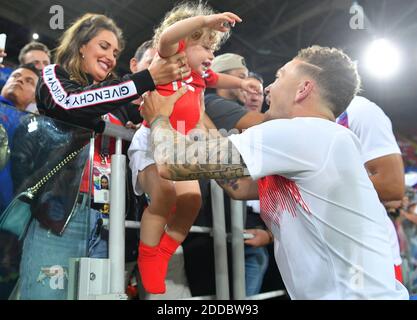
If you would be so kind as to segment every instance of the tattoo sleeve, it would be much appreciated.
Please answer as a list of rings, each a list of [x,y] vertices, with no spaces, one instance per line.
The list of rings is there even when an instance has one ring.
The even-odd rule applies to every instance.
[[[248,176],[248,171],[238,151],[227,137],[207,135],[206,131],[197,128],[185,136],[179,133],[171,127],[168,117],[160,116],[151,124],[152,151],[157,164],[164,166],[169,173],[169,179],[178,181],[183,180],[194,180],[202,178],[217,179],[230,179]]]
[[[233,194],[240,191],[239,180],[240,179],[229,179],[231,180],[225,179],[216,179],[217,184],[222,188],[233,198]]]
[[[258,185],[257,181],[252,180],[252,178],[248,177],[227,180],[223,179],[217,179],[216,181],[219,185],[221,187],[225,190],[232,199],[241,200],[255,200],[259,199]]]

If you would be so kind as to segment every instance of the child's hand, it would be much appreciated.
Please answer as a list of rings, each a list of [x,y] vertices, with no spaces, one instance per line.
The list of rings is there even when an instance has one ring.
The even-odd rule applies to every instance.
[[[224,32],[228,31],[230,28],[230,26],[234,26],[236,22],[241,22],[242,20],[240,17],[230,12],[225,12],[223,13],[205,16],[205,21],[204,26],[219,31]]]
[[[243,79],[241,85],[241,89],[242,89],[251,93],[258,94],[263,94],[261,85],[260,84],[257,80],[250,78],[246,78],[248,79]]]

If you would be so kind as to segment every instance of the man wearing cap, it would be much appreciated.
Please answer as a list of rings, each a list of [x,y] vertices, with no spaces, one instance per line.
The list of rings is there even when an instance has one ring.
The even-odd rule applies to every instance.
[[[224,129],[228,131],[234,128],[238,129],[240,131],[242,130],[263,122],[264,116],[257,112],[251,111],[247,111],[243,105],[244,99],[244,92],[240,89],[217,89],[215,94],[207,94],[205,97],[205,103],[206,113],[211,120],[218,129]],[[235,76],[244,79],[248,77],[248,70],[244,58],[239,55],[231,53],[225,53],[214,58],[211,69],[217,73],[223,73]]]

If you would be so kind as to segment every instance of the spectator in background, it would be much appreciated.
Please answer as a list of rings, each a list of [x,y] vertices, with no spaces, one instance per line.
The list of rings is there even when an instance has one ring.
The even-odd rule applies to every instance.
[[[4,50],[5,49],[0,49],[0,58],[4,58],[8,55],[7,54]],[[0,68],[4,68],[4,66],[1,62],[0,64]]]
[[[20,64],[25,64],[32,63],[38,70],[42,71],[43,68],[51,63],[51,54],[49,48],[45,44],[38,42],[34,41],[25,45],[20,51],[18,58]],[[35,102],[31,102],[26,108],[26,111],[34,113],[39,114],[37,107]]]
[[[244,103],[245,107],[250,111],[253,111],[261,113],[264,100],[263,86],[264,82],[262,76],[254,72],[249,72],[248,74],[248,78],[251,78],[257,80],[262,88],[262,92],[260,93],[256,93],[247,91],[243,91]]]
[[[38,42],[34,41],[25,45],[20,51],[18,58],[20,64],[33,63],[38,70],[42,70],[43,68],[51,63],[51,54],[49,48],[45,44]]]
[[[416,202],[412,202],[402,213],[404,214],[405,218],[417,225],[417,204]]]
[[[344,112],[335,120],[340,124],[350,129],[360,139],[362,150],[362,159],[365,167],[376,190],[379,198],[381,202],[393,201],[397,201],[401,202],[404,196],[405,184],[404,171],[404,167],[400,149],[393,134],[391,121],[379,106],[364,97],[356,96],[352,101]],[[397,279],[402,282],[400,247],[395,227],[391,220],[386,216],[386,223],[390,240],[391,248],[394,260],[394,266]]]
[[[156,49],[152,48],[152,40],[147,40],[140,45],[136,50],[134,56],[130,60],[130,72],[135,73],[145,70],[149,67],[153,60],[157,52]],[[140,124],[138,123],[134,124],[128,121],[128,127],[136,130],[140,128],[143,119],[141,119]],[[131,102],[139,106],[142,100],[142,96],[137,99]]]
[[[408,289],[410,293],[415,293],[416,286],[417,250],[417,243],[416,239],[417,231],[417,217],[416,204],[409,200],[413,198],[414,191],[408,189],[402,201],[397,200],[384,203],[388,215],[395,227],[400,249],[402,261],[403,283]]]
[[[209,119],[219,129],[224,129],[229,130],[233,128],[241,131],[255,125],[262,123],[264,119],[264,115],[258,112],[252,111],[247,111],[243,104],[245,100],[243,91],[240,89],[216,89],[216,93],[210,93],[205,95],[205,111]],[[215,72],[223,73],[235,76],[243,79],[248,77],[248,70],[246,66],[245,59],[239,55],[231,53],[227,53],[215,57],[216,64],[216,68]],[[204,123],[210,129],[210,123],[209,125],[206,120]]]
[[[31,64],[27,64],[23,65],[20,65],[17,69],[13,71],[9,78],[3,87],[1,91],[0,102],[14,107],[21,111],[25,111],[27,105],[31,103],[35,102],[35,91],[39,76],[39,71]]]
[[[2,89],[0,96],[0,124],[7,135],[7,146],[2,144],[1,148],[7,148],[11,150],[13,146],[13,138],[16,127],[19,125],[22,114],[10,108],[13,107],[21,111],[31,102],[35,101],[35,89],[39,78],[38,71],[32,64],[20,65],[11,75]],[[0,189],[0,215],[13,198],[13,185],[11,175],[11,163],[6,161],[0,169],[0,185],[2,186]],[[5,153],[5,150],[1,150],[2,154]]]
[[[19,143],[16,138],[16,132],[25,115],[24,113],[20,112],[30,101],[35,101],[35,88],[39,78],[37,69],[32,64],[20,65],[16,70],[14,70],[3,88],[0,97],[0,187],[0,217],[15,195],[16,182],[13,176],[13,167],[15,163],[12,156],[15,145]],[[18,277],[21,247],[14,235],[3,230],[0,233],[0,299],[7,299]]]
[[[152,62],[154,58],[157,51],[156,49],[152,47],[152,40],[148,40],[144,42],[137,48],[137,49],[134,55],[135,56],[130,59],[130,69],[132,73],[136,73],[144,70],[148,68]]]
[[[406,192],[400,212],[400,218],[397,224],[396,223],[397,228],[400,232],[398,233],[399,237],[402,256],[404,265],[404,269],[409,271],[403,275],[405,275],[404,282],[409,290],[411,292],[415,295],[417,292],[417,194],[416,190],[411,187],[407,187]]]

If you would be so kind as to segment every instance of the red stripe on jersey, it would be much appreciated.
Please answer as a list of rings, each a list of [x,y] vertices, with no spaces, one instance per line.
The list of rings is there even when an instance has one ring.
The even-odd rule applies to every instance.
[[[259,179],[258,184],[261,214],[262,219],[268,224],[272,222],[278,225],[280,224],[280,216],[286,211],[290,213],[294,217],[296,217],[297,205],[299,205],[308,213],[312,213],[303,199],[295,182],[281,176],[269,176]]]

